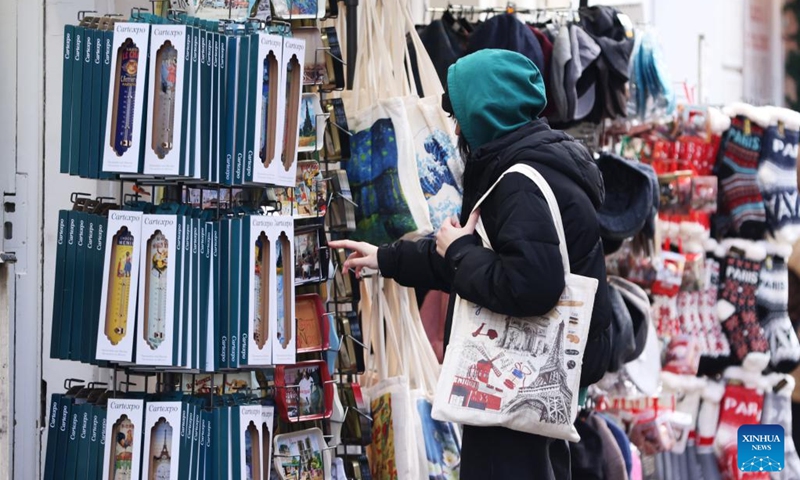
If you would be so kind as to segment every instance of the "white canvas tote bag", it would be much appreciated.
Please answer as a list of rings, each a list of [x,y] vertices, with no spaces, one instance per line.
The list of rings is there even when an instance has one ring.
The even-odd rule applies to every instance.
[[[572,424],[577,416],[579,388],[583,356],[586,345],[598,280],[572,274],[558,203],[546,180],[531,166],[518,164],[505,171],[501,178],[510,173],[521,173],[535,182],[547,201],[557,231],[565,275],[565,288],[556,307],[542,317],[516,318],[492,312],[457,296],[455,302],[452,331],[435,395],[432,415],[434,419],[476,426],[505,427],[514,430],[577,442],[581,439]],[[480,219],[476,229],[486,248],[492,248]],[[499,183],[500,178],[476,204],[476,209]]]

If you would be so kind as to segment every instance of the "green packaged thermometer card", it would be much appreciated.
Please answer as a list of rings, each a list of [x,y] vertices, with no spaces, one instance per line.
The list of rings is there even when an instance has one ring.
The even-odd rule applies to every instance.
[[[111,179],[115,177],[113,173],[103,171],[102,165],[104,152],[104,147],[107,130],[106,120],[108,111],[109,97],[109,86],[112,70],[111,65],[114,33],[112,29],[103,32],[103,40],[104,44],[103,49],[100,88],[100,102],[98,136],[96,145],[98,162],[97,169],[97,178],[104,179]]]
[[[261,405],[247,405],[239,407],[239,421],[237,434],[240,440],[239,463],[240,470],[244,478],[263,478],[263,472],[268,471],[267,465],[263,465],[261,453],[263,437],[262,430],[262,409]]]
[[[73,330],[73,306],[75,299],[75,264],[77,253],[77,240],[78,212],[73,211],[69,213],[67,221],[66,244],[66,252],[64,278],[63,298],[61,306],[61,327],[58,340],[59,358],[68,359],[71,343],[71,337]]]
[[[88,327],[87,334],[88,344],[84,351],[90,355],[87,361],[91,363],[96,362],[95,353],[96,355],[97,333],[96,322],[100,315],[100,306],[101,302],[104,273],[104,263],[106,234],[108,221],[107,217],[95,216],[94,221],[95,228],[94,243],[90,248],[90,254],[91,258],[87,267],[92,271],[92,283],[89,306],[86,315]]]
[[[83,71],[82,75],[81,98],[80,106],[81,110],[79,125],[91,125],[92,121],[92,104],[95,100],[92,88],[93,76],[93,64],[95,44],[95,37],[100,32],[92,28],[86,28],[84,34],[82,52],[82,67]],[[87,178],[90,170],[90,128],[79,128],[79,145],[78,155],[79,167],[78,174],[82,177]]]
[[[181,440],[179,428],[181,424],[182,402],[176,401],[174,402],[148,402],[146,406],[143,435],[144,439],[142,461],[142,478],[153,479],[178,479],[181,449],[180,444]]]
[[[79,427],[77,433],[78,439],[78,443],[76,463],[76,478],[84,479],[88,468],[91,444],[91,423],[93,415],[93,405],[88,404],[84,404],[79,417],[78,422]]]
[[[56,475],[57,470],[56,467],[57,446],[59,427],[59,414],[61,403],[63,398],[63,394],[52,394],[51,397],[50,409],[48,411],[47,422],[47,435],[45,463],[43,477],[44,480],[53,480],[58,477]]]
[[[140,155],[143,142],[142,133],[142,116],[145,105],[145,90],[150,33],[150,25],[142,23],[123,23],[115,23],[112,48],[111,67],[111,74],[109,78],[109,99],[106,120],[106,139],[104,137],[103,172],[138,173]]]
[[[66,210],[59,211],[56,242],[56,256],[52,321],[52,330],[50,352],[50,358],[61,358],[59,346],[60,337],[63,335],[62,320],[62,302],[64,298],[64,292],[66,268],[67,243],[68,225],[70,212]]]
[[[211,63],[212,61],[211,74],[212,78],[210,102],[211,106],[211,128],[210,133],[211,143],[209,165],[210,163],[210,181],[215,182],[219,182],[220,144],[220,125],[223,117],[224,107],[224,95],[221,96],[221,92],[224,93],[224,85],[221,85],[222,78],[220,74],[221,69],[221,65],[225,61],[220,57],[220,53],[225,51],[225,46],[219,33],[215,32],[211,34],[213,51],[211,53]]]
[[[228,185],[234,185],[234,172],[236,152],[235,145],[236,116],[239,66],[238,61],[238,50],[241,37],[226,35],[225,38],[227,45],[225,52],[221,54],[221,59],[224,55],[224,63],[222,69],[225,80],[225,103],[224,125],[221,131],[223,142],[221,183]]]
[[[76,478],[77,472],[78,451],[80,442],[80,424],[85,405],[75,403],[70,410],[70,415],[67,442],[66,461],[63,465],[62,475],[66,479],[72,479]]]
[[[174,332],[176,273],[175,263],[177,239],[177,227],[178,219],[176,215],[146,214],[142,217],[141,227],[142,249],[139,266],[141,283],[138,291],[136,363],[140,365],[157,366],[172,366],[175,337]]]
[[[241,309],[241,274],[242,218],[234,218],[231,223],[231,237],[230,248],[231,254],[229,278],[231,283],[230,292],[230,301],[229,305],[230,309],[228,326],[229,330],[229,354],[230,368],[238,368],[239,364],[240,317]]]
[[[282,110],[285,114],[284,140],[281,155],[281,168],[277,170],[277,180],[274,184],[284,186],[294,186],[297,167],[297,161],[300,144],[300,120],[302,97],[302,84],[305,53],[305,41],[297,38],[284,38],[283,47],[283,69],[285,88],[285,95],[281,96],[285,102],[285,106]]]
[[[85,290],[86,278],[86,258],[88,239],[90,215],[84,212],[75,212],[77,219],[75,238],[76,254],[74,268],[74,289],[72,294],[75,298],[73,302],[72,321],[71,329],[74,334],[71,335],[69,359],[80,360],[81,351],[83,344],[83,337],[84,313],[86,289]]]
[[[284,364],[294,364],[296,360],[296,330],[294,272],[295,268],[294,255],[294,222],[292,217],[282,216],[272,216],[278,233],[275,248],[275,258],[272,266],[275,270],[276,285],[275,314],[271,312],[269,332],[272,338],[272,363],[277,365]]]
[[[229,329],[228,322],[230,314],[229,307],[231,290],[230,289],[230,268],[231,254],[230,243],[231,219],[227,218],[221,220],[220,241],[219,272],[219,290],[221,290],[219,297],[219,313],[217,322],[219,335],[219,345],[217,350],[219,361],[218,367],[221,369],[227,368],[229,364],[228,353],[228,341]]]
[[[247,100],[249,73],[248,65],[250,60],[250,35],[237,37],[238,47],[235,122],[235,148],[234,174],[233,183],[236,185],[242,185],[244,180],[244,170],[246,150],[247,112],[248,105]]]
[[[74,31],[73,54],[73,67],[72,74],[71,93],[73,100],[71,103],[71,123],[75,128],[71,128],[70,145],[70,154],[69,173],[72,175],[80,175],[80,141],[82,128],[78,128],[82,121],[82,103],[80,100],[82,97],[84,49],[86,34],[86,28],[81,26],[76,26]]]
[[[100,158],[101,150],[98,148],[100,144],[100,130],[101,118],[100,113],[101,109],[100,105],[102,98],[102,89],[101,84],[103,80],[103,55],[105,48],[105,32],[100,29],[94,32],[91,66],[91,108],[89,118],[88,157],[88,167],[87,176],[90,178],[99,178],[100,166]]]
[[[65,174],[70,173],[70,152],[72,123],[71,119],[72,115],[72,91],[75,33],[76,27],[72,25],[65,25],[64,29],[63,58],[62,67],[63,71],[62,90],[61,143],[60,168],[60,173]]]
[[[252,182],[294,187],[295,179],[287,177],[281,164],[280,155],[283,149],[285,106],[285,90],[283,52],[283,37],[262,33],[258,33],[258,52],[255,66],[258,82],[255,104],[256,110],[254,121],[256,126],[253,141],[254,158]]]
[[[285,218],[270,216],[262,216],[252,215],[246,221],[248,222],[242,256],[248,278],[243,297],[243,304],[247,309],[247,366],[266,366],[272,364],[273,341],[271,318],[277,318],[279,301],[277,288],[278,284],[278,260],[279,250],[282,241],[288,240],[288,236],[284,233],[288,223]],[[284,240],[280,239],[283,232]]]
[[[99,312],[96,359],[123,362],[132,362],[133,356],[136,310],[140,255],[144,243],[141,235],[142,213],[133,211],[110,211],[106,233],[100,308]]]
[[[92,329],[96,330],[95,320],[96,316],[91,316],[94,312],[93,305],[95,295],[100,288],[96,288],[96,280],[101,279],[101,274],[96,274],[94,261],[96,252],[97,237],[99,226],[100,216],[92,214],[87,214],[87,222],[85,236],[84,272],[83,273],[84,280],[83,289],[83,307],[81,315],[81,326],[80,331],[81,343],[77,359],[88,364],[94,356],[95,345],[90,343],[92,336]]]
[[[151,30],[149,56],[150,60],[148,97],[147,102],[146,134],[144,152],[144,174],[162,176],[181,174],[183,155],[181,137],[183,129],[184,83],[187,74],[184,61],[187,51],[186,45],[187,27],[183,25],[154,25]]]
[[[109,479],[129,478],[134,479],[140,478],[140,470],[142,459],[142,447],[144,411],[144,401],[140,399],[109,399],[108,403],[105,436],[106,440],[104,451],[103,474],[102,478]]]

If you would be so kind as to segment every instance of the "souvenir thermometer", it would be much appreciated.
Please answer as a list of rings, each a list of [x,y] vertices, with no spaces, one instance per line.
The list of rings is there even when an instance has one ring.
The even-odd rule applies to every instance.
[[[108,285],[108,299],[105,320],[105,334],[112,345],[117,345],[127,334],[128,308],[130,293],[131,272],[133,267],[132,260],[135,238],[124,225],[112,239],[111,263],[107,266],[109,278]]]
[[[254,324],[254,339],[259,349],[263,349],[266,344],[269,334],[268,330],[269,320],[270,294],[270,274],[269,265],[271,265],[271,246],[269,240],[262,231],[255,244],[255,269],[254,273],[255,297],[255,312],[253,320]]]
[[[154,107],[152,131],[152,149],[161,160],[173,149],[173,143],[175,108],[175,92],[178,63],[177,51],[168,39],[157,52],[155,65],[156,71],[156,84],[153,89],[155,98],[153,103]]]
[[[268,168],[272,160],[275,156],[277,124],[277,106],[279,81],[278,74],[278,63],[276,57],[271,51],[264,60],[263,65],[263,74],[262,93],[263,101],[261,115],[261,123],[262,127],[261,138],[260,158],[265,168]],[[276,75],[274,81],[270,82],[270,75]]]
[[[134,425],[126,415],[122,415],[116,424],[114,424],[111,438],[106,440],[107,444],[110,444],[111,453],[110,458],[109,478],[106,480],[131,480],[132,472],[133,451],[136,438]]]
[[[291,299],[289,289],[293,288],[293,284],[294,280],[291,275],[290,263],[292,260],[292,249],[286,233],[282,232],[278,240],[280,249],[280,253],[277,265],[277,295],[279,299],[278,306],[278,339],[283,349],[287,348],[292,338]]]
[[[172,444],[173,427],[164,418],[160,418],[158,422],[153,427],[151,431],[150,442],[148,453],[151,457],[149,470],[147,480],[170,480],[172,455],[169,448]]]
[[[299,118],[299,101],[302,85],[301,71],[299,62],[295,54],[287,64],[286,110],[285,118],[284,143],[284,154],[282,158],[282,162],[284,169],[288,172],[295,160],[297,152],[297,139],[299,132],[298,128]]]
[[[134,106],[136,89],[139,54],[139,47],[128,37],[119,48],[117,53],[116,76],[114,83],[114,97],[110,135],[111,147],[120,158],[132,145],[135,124],[134,119]]]
[[[251,421],[244,434],[245,454],[245,464],[246,468],[245,475],[246,480],[262,480],[261,465],[261,450],[259,433],[255,424]]]
[[[143,329],[144,339],[153,351],[157,349],[164,339],[165,333],[165,323],[167,296],[167,289],[168,249],[169,245],[167,238],[157,229],[147,243],[146,253],[148,260],[148,271],[145,280],[145,324]]]

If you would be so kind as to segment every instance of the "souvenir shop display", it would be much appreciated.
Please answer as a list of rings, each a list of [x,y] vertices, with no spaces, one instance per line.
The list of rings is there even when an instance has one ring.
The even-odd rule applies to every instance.
[[[306,48],[304,40],[270,33],[253,22],[230,22],[171,13],[165,18],[136,11],[127,22],[110,17],[87,17],[78,25],[65,28],[64,94],[62,106],[63,135],[61,172],[96,179],[182,179],[233,186],[251,184],[293,186],[299,143],[305,137],[303,148],[321,149],[325,122],[316,122],[322,111],[318,97],[307,97],[310,109],[301,110],[303,66]],[[84,117],[91,128],[76,128]],[[303,112],[304,122],[294,121]]]
[[[249,19],[242,9],[195,5],[191,14],[166,10],[157,14],[134,8],[129,17],[88,17],[65,27],[61,173],[119,183],[119,199],[73,194],[70,208],[58,212],[51,358],[79,361],[108,370],[109,384],[88,384],[72,379],[50,396],[44,478],[293,478],[292,470],[318,478],[372,478],[363,447],[369,443],[372,422],[355,375],[365,372],[362,334],[349,272],[345,274],[349,295],[333,292],[326,214],[334,191],[331,172],[336,172],[337,217],[346,229],[356,219],[346,172],[335,163],[350,158],[348,123],[340,91],[346,86],[339,29],[346,24],[316,20],[338,11],[326,2],[288,6],[287,22],[270,22],[268,1],[253,10],[267,13],[265,23]],[[359,440],[339,449],[345,423],[356,421]],[[335,439],[321,433],[334,425],[339,433]],[[320,432],[300,439],[295,431]],[[300,26],[295,13],[309,18]]]
[[[800,344],[789,308],[793,246],[800,238],[797,175],[800,112],[737,103],[718,108],[690,104],[677,106],[655,30],[637,25],[615,8],[543,9],[436,7],[427,25],[414,25],[406,1],[361,0],[350,25],[334,1],[262,1],[222,6],[192,1],[188,12],[133,10],[129,17],[84,17],[64,29],[60,173],[113,182],[118,199],[74,193],[57,221],[50,356],[101,368],[109,384],[70,380],[49,392],[44,479],[111,478],[456,479],[461,465],[461,425],[495,425],[570,441],[571,472],[581,478],[647,479],[792,478],[800,474],[800,457],[791,438],[791,371],[800,366]],[[416,293],[375,272],[342,270],[350,252],[327,247],[330,241],[346,238],[378,245],[428,236],[461,212],[464,169],[454,125],[442,105],[447,69],[463,56],[488,47],[520,52],[538,67],[547,85],[548,107],[542,114],[555,129],[567,129],[592,152],[604,181],[604,198],[596,213],[608,274],[612,350],[607,374],[588,389],[578,387],[597,281],[570,274],[568,253],[562,250],[567,284],[557,308],[543,316],[521,320],[500,316],[456,296],[454,332],[442,364],[432,343],[441,341],[427,329],[448,295],[436,292],[425,309]],[[786,432],[781,466],[759,458],[737,463],[736,434],[743,425],[780,425]],[[536,170],[518,166],[511,168],[536,182],[548,203],[560,238],[564,235],[554,195]],[[480,222],[476,234],[490,247]]]

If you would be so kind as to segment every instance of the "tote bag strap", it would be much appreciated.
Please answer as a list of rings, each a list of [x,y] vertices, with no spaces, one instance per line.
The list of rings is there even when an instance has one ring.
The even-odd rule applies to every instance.
[[[490,194],[504,177],[510,173],[518,173],[524,175],[534,182],[543,194],[548,205],[555,227],[558,237],[561,256],[565,274],[570,274],[569,254],[566,247],[566,243],[562,220],[557,200],[552,190],[547,182],[541,174],[534,168],[526,164],[518,163],[507,169],[478,201],[473,209],[473,213]],[[482,219],[479,219],[476,230],[485,244],[490,245],[490,243],[483,224]]]

